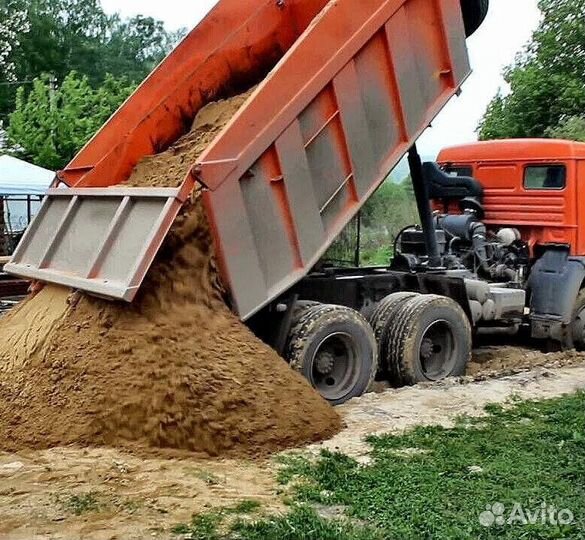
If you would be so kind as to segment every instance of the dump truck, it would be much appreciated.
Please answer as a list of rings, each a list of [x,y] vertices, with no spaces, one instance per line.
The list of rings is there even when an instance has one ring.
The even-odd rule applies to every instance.
[[[213,234],[221,276],[229,292],[231,309],[260,337],[272,346],[330,402],[337,405],[366,391],[376,374],[392,372],[395,379],[407,384],[461,374],[469,358],[478,302],[486,295],[498,317],[507,320],[520,315],[522,290],[486,284],[474,273],[443,268],[424,170],[414,143],[471,74],[466,39],[484,22],[489,0],[221,0],[209,14],[153,72],[59,175],[6,269],[28,279],[59,284],[115,301],[132,301],[178,213],[197,185],[203,188],[203,201]],[[323,268],[321,257],[407,152],[423,227],[409,234],[422,237],[425,253],[413,268]],[[208,103],[254,88],[248,100],[192,167],[179,188],[130,188],[123,185],[141,158],[161,152],[188,131],[197,112]]]

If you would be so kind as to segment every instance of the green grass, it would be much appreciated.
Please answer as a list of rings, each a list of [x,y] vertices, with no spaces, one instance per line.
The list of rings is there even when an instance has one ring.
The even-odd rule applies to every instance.
[[[549,401],[518,403],[510,409],[493,406],[488,408],[489,418],[462,418],[454,429],[438,427],[420,427],[402,436],[371,437],[373,463],[363,467],[344,455],[326,452],[314,463],[298,458],[291,460],[280,475],[285,483],[294,477],[302,479],[295,488],[296,499],[306,502],[346,506],[351,517],[365,522],[383,531],[386,538],[449,539],[487,538],[525,538],[536,539],[585,538],[585,393]],[[495,526],[487,529],[479,523],[479,516],[490,504],[501,503],[511,510],[515,502],[530,512],[539,509],[542,502],[574,512],[576,522],[570,526],[557,526],[549,524]]]
[[[242,501],[234,506],[222,508],[203,514],[194,515],[190,524],[178,524],[172,529],[172,533],[176,535],[180,535],[191,540],[218,540],[225,537],[220,534],[220,528],[230,516],[241,516],[255,513],[261,509],[261,502],[251,499],[247,499]],[[229,525],[233,525],[234,522]]]
[[[195,539],[287,540],[462,539],[585,539],[585,392],[543,402],[518,402],[507,408],[489,406],[487,418],[461,418],[453,429],[438,427],[420,427],[401,436],[371,437],[371,462],[365,466],[339,453],[324,452],[316,459],[309,460],[301,456],[286,456],[279,478],[282,483],[289,484],[293,503],[287,516],[256,516],[256,521],[237,519],[227,525],[222,524],[227,512],[196,518],[184,533]],[[540,513],[535,524],[503,524],[483,527],[479,515],[496,502],[503,504],[507,518],[515,502],[525,511],[539,511],[543,502],[558,509],[569,509],[574,515],[574,523],[566,525],[542,523]],[[345,508],[346,517],[340,520],[321,518],[315,509],[324,506]]]
[[[176,535],[180,535],[191,540],[220,540],[220,534],[217,527],[221,524],[222,518],[221,514],[215,513],[210,513],[194,516],[190,524],[179,524],[172,529],[172,533]]]
[[[190,525],[178,525],[172,531],[175,535],[179,535],[188,540],[383,540],[381,533],[365,527],[353,524],[348,520],[327,520],[320,517],[314,509],[307,505],[295,505],[287,515],[261,518],[254,521],[238,519],[226,526],[225,522],[226,514],[221,512],[194,516]]]
[[[389,265],[393,255],[393,249],[389,246],[382,246],[375,249],[363,250],[360,256],[360,266],[387,266]]]
[[[243,501],[232,507],[229,507],[224,510],[225,513],[230,514],[240,515],[245,514],[249,514],[253,513],[257,511],[261,508],[261,504],[258,500],[249,499]]]
[[[100,508],[96,494],[92,492],[79,495],[72,495],[62,502],[62,506],[69,511],[78,516],[90,512],[98,511]]]
[[[251,523],[247,522],[236,522],[229,533],[222,538],[233,540],[242,539],[249,540],[381,540],[385,539],[380,531],[354,524],[347,520],[327,520],[320,517],[313,509],[306,505],[294,506],[290,513],[285,516],[279,516]]]

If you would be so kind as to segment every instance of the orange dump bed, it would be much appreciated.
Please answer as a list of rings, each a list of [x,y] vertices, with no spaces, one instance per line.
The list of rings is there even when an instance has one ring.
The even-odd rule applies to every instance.
[[[443,106],[454,95],[470,72],[460,0],[221,0],[216,7],[147,80],[59,176],[74,190],[55,190],[49,194],[44,220],[51,216],[50,197],[60,198],[60,219],[52,219],[60,231],[49,242],[38,232],[43,226],[41,217],[13,261],[12,270],[28,277],[63,283],[107,296],[131,300],[149,267],[180,204],[196,179],[206,187],[205,203],[215,236],[223,278],[230,288],[237,313],[245,320],[305,276]],[[76,216],[95,199],[109,196],[102,188],[124,182],[140,158],[164,150],[189,128],[197,111],[209,101],[239,92],[262,80],[254,93],[198,161],[180,191],[153,193],[142,202],[141,229],[152,220],[152,234],[133,240],[128,216],[139,190],[115,189],[117,199],[109,204],[98,252],[91,255],[91,272],[64,262],[75,255]],[[119,237],[135,242],[133,260],[121,261],[115,252],[128,251]],[[77,200],[64,203],[67,191]]]

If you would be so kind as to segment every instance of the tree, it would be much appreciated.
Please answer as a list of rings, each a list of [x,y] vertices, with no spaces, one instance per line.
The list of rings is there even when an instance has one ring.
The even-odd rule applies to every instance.
[[[103,62],[102,69],[109,73],[125,76],[134,82],[139,82],[156,67],[159,62],[166,56],[184,35],[184,29],[177,32],[167,32],[163,23],[152,18],[139,15],[125,21],[116,15],[110,19],[110,32],[105,46],[109,53],[102,58]]]
[[[556,127],[548,130],[547,135],[553,138],[560,139],[564,139],[585,142],[585,118],[582,116],[574,116],[563,119],[560,124]]]
[[[22,11],[21,2],[26,4],[26,28],[13,32],[20,45],[10,51],[10,62],[14,67],[14,77],[30,87],[28,82],[49,72],[61,83],[72,70],[88,77],[89,82],[95,89],[106,80],[107,73],[117,78],[124,77],[135,83],[140,82],[171,49],[182,33],[167,33],[162,22],[140,16],[124,21],[117,15],[109,16],[103,10],[98,0],[0,0],[8,5],[12,14]],[[13,110],[16,94],[16,87],[1,84],[6,78],[2,77],[0,81],[0,117],[5,117]]]
[[[394,239],[404,227],[418,223],[419,219],[411,181],[408,176],[402,183],[397,183],[387,180],[368,201],[361,210],[360,252],[362,265],[381,265],[388,264],[391,256]],[[354,219],[345,229],[325,255],[324,260],[339,263],[353,264],[358,240],[358,222]]]
[[[14,52],[20,45],[19,38],[29,32],[30,28],[27,19],[27,10],[15,0],[0,0],[0,19],[2,22],[0,25],[0,78],[6,83],[12,83],[16,80],[15,73],[15,65],[12,58]]]
[[[72,72],[64,78],[64,82],[58,87],[53,78],[46,76],[35,80],[32,91],[27,94],[23,88],[19,89],[16,100],[16,110],[11,114],[7,130],[9,142],[18,156],[40,166],[54,170],[61,168],[66,165],[115,110],[130,94],[135,86],[126,79],[117,79],[110,75],[106,77],[104,84],[95,91],[90,84],[88,77]]]
[[[543,14],[543,19],[526,50],[503,75],[511,90],[505,95],[499,93],[491,102],[478,129],[481,139],[552,136],[555,129],[568,118],[581,115],[585,107],[585,2],[581,0],[540,0],[539,6]]]

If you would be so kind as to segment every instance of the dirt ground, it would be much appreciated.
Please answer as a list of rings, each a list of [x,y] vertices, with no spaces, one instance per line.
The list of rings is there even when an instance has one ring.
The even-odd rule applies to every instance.
[[[120,451],[104,449],[80,449],[70,447],[39,451],[29,451],[16,454],[0,454],[0,540],[56,539],[172,539],[170,529],[178,523],[188,522],[192,514],[213,508],[233,505],[247,499],[259,501],[267,511],[277,511],[283,507],[274,475],[276,466],[273,460],[246,461],[158,458],[146,459]],[[574,353],[542,354],[533,350],[506,346],[499,348],[483,348],[477,351],[467,377],[438,384],[399,389],[380,388],[375,392],[338,408],[347,427],[331,440],[308,448],[313,452],[323,448],[337,449],[366,461],[368,446],[362,439],[368,434],[403,430],[418,424],[450,424],[455,417],[463,413],[479,415],[487,403],[505,401],[514,395],[524,399],[553,397],[585,388],[585,356]]]

